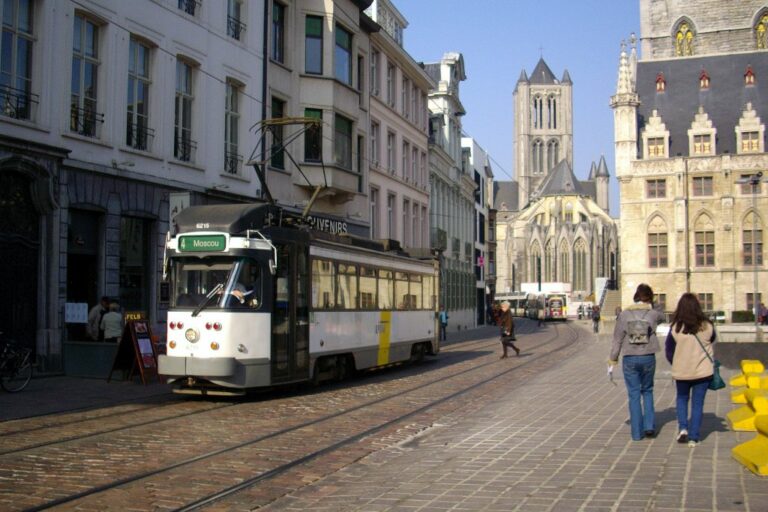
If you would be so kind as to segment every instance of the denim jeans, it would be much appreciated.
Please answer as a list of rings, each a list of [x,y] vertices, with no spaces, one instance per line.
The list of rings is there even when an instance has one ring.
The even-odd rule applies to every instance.
[[[655,431],[655,412],[653,398],[653,391],[656,359],[654,354],[637,356],[624,356],[622,362],[622,368],[629,399],[629,407],[631,434],[633,440],[643,439],[645,431]]]
[[[703,414],[703,409],[705,397],[711,377],[706,379],[688,380],[676,380],[677,397],[676,400],[676,408],[679,430],[686,429],[690,440],[699,441]],[[688,419],[688,410],[689,398],[691,398],[690,421]]]

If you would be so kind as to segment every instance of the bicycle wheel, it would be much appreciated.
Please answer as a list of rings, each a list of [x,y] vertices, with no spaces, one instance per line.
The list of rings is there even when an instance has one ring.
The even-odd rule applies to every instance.
[[[20,355],[18,363],[15,367],[6,369],[0,377],[0,386],[5,390],[12,393],[20,391],[24,389],[30,381],[32,374],[32,367],[29,354]]]

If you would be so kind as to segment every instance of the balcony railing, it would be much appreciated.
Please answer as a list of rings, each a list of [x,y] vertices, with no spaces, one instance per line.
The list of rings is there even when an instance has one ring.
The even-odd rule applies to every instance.
[[[178,0],[178,8],[183,11],[192,16],[194,16],[197,8],[200,4],[200,0]]]
[[[174,156],[179,160],[187,162],[195,161],[194,160],[197,144],[196,142],[191,140],[185,136],[176,136],[174,142]]]
[[[132,123],[129,121],[127,125],[126,138],[126,144],[132,148],[144,151],[151,151],[151,144],[154,137],[154,130],[146,126],[146,120],[138,123]]]
[[[100,124],[104,123],[104,113],[98,113],[89,108],[83,108],[72,105],[71,109],[70,130],[81,135],[89,137],[98,137],[97,131]]]
[[[224,171],[229,174],[236,175],[240,175],[240,169],[243,161],[243,157],[237,153],[226,152],[225,154]]]
[[[237,40],[241,40],[241,35],[246,29],[246,25],[238,19],[228,15],[227,20],[227,34],[231,37]]]
[[[22,90],[7,86],[2,86],[0,89],[0,99],[2,110],[2,115],[16,119],[32,120],[33,116],[33,107],[39,103],[39,96]]]

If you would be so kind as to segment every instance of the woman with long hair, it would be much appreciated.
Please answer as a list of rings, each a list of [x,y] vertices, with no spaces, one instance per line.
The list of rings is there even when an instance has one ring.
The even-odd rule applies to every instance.
[[[705,396],[714,371],[712,360],[714,356],[712,345],[715,341],[716,333],[713,325],[703,312],[696,296],[691,293],[684,293],[680,298],[672,318],[670,329],[665,345],[666,358],[672,365],[672,375],[675,380],[677,393],[676,404],[678,427],[677,441],[694,448],[699,442]],[[689,400],[690,404],[690,420],[688,414]]]

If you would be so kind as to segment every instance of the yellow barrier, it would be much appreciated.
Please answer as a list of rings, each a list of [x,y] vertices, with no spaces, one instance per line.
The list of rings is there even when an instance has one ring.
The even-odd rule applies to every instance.
[[[735,389],[731,392],[731,402],[738,404],[746,404],[747,402],[745,392],[750,389],[761,390],[768,390],[768,376],[760,376],[763,374],[749,374],[746,379],[746,386]]]
[[[761,476],[768,476],[768,415],[760,415],[754,422],[756,427],[757,435],[754,439],[738,445],[732,449],[732,454],[735,459],[754,473]]]
[[[759,373],[764,372],[765,368],[762,362],[758,360],[742,360],[740,364],[743,373]]]
[[[755,431],[755,420],[758,416],[768,414],[768,395],[764,395],[761,390],[748,390],[745,392],[747,404],[728,413],[726,417],[730,425],[732,430],[741,431]]]

